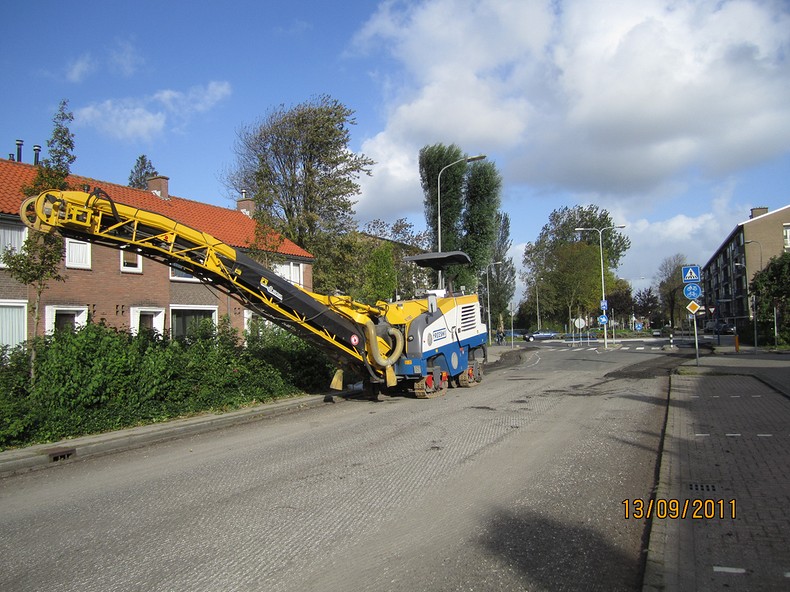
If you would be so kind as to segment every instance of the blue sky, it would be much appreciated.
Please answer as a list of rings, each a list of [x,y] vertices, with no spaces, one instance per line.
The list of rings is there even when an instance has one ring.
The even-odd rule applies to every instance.
[[[233,162],[237,129],[256,122],[277,105],[293,106],[320,94],[329,94],[357,112],[350,148],[378,161],[371,178],[364,178],[356,209],[360,225],[374,218],[390,221],[404,217],[425,228],[416,154],[426,143],[457,143],[468,155],[487,154],[503,175],[503,208],[511,217],[512,258],[519,267],[525,243],[534,241],[552,209],[590,202],[608,210],[633,243],[618,272],[638,289],[649,286],[662,260],[679,252],[691,263],[704,264],[735,225],[748,218],[750,207],[767,206],[773,211],[790,203],[790,4],[785,1],[575,0],[278,1],[56,2],[4,2],[0,20],[3,48],[0,61],[6,82],[0,97],[0,156],[15,152],[15,139],[24,139],[24,161],[32,162],[32,145],[46,146],[59,100],[68,98],[76,141],[74,173],[125,185],[137,157],[146,153],[161,174],[168,175],[172,194],[231,208],[232,198],[222,179]]]

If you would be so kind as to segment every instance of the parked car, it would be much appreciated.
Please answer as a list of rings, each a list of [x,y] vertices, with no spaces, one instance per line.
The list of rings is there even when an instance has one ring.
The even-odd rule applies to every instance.
[[[730,334],[734,334],[735,330],[734,326],[727,323],[722,322],[708,321],[704,327],[704,332],[707,333]]]
[[[662,336],[662,332],[661,329],[653,329],[652,332],[652,336],[655,337],[660,337]]]
[[[559,333],[552,331],[545,330],[541,330],[533,333],[525,333],[523,337],[524,340],[530,342],[537,340],[541,340],[556,339],[560,337]]]

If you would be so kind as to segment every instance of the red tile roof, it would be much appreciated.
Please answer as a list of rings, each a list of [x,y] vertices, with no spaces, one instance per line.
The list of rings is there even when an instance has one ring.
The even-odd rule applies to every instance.
[[[67,180],[70,187],[76,188],[88,184],[91,188],[99,187],[108,193],[112,199],[120,203],[159,213],[186,225],[209,234],[231,246],[245,248],[254,241],[255,222],[241,211],[212,205],[172,196],[165,200],[146,190],[141,190],[70,174]],[[20,205],[23,200],[22,187],[32,184],[36,173],[36,166],[5,160],[0,160],[0,214],[18,214]],[[278,250],[283,255],[313,259],[311,254],[284,237]]]

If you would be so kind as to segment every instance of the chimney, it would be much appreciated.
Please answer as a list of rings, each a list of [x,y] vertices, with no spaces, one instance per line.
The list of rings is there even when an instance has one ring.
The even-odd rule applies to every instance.
[[[751,219],[752,219],[765,214],[768,213],[768,207],[756,207],[751,209],[750,218]]]
[[[40,161],[40,157],[41,147],[40,145],[35,145],[33,146],[34,156],[34,165],[38,165]]]
[[[169,177],[163,176],[154,176],[147,179],[148,189],[149,191],[164,201],[169,201],[170,198],[168,188]]]
[[[16,143],[17,149],[16,158],[17,162],[22,162],[22,150],[23,140],[17,138]]]
[[[242,189],[242,195],[241,199],[237,200],[236,209],[240,211],[252,219],[253,214],[255,210],[255,203],[253,199],[247,197],[247,191]]]
[[[9,157],[8,160],[12,162],[14,162],[15,158],[13,153],[9,153]]]

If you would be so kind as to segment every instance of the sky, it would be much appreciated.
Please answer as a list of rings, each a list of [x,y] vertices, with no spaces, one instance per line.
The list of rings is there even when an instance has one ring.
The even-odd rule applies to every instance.
[[[64,2],[5,2],[0,10],[1,65],[6,81],[0,94],[0,157],[16,152],[16,139],[24,140],[23,161],[32,163],[34,143],[46,148],[60,100],[68,99],[77,156],[71,173],[125,185],[138,156],[145,154],[160,173],[169,177],[170,194],[230,208],[234,198],[223,179],[236,160],[234,149],[240,128],[258,123],[274,108],[292,107],[326,93],[355,112],[349,148],[376,161],[370,177],[363,177],[355,208],[357,221],[409,219],[418,231],[426,228],[417,154],[424,145],[456,143],[467,155],[485,154],[502,175],[502,209],[511,219],[512,260],[520,270],[525,244],[535,241],[553,209],[593,204],[608,211],[633,244],[615,273],[631,282],[635,291],[653,285],[661,260],[681,253],[688,263],[704,265],[737,224],[748,219],[752,207],[766,206],[771,211],[790,204],[790,3],[786,0],[476,0],[371,1],[280,0]],[[516,301],[526,288],[519,282]]]

